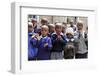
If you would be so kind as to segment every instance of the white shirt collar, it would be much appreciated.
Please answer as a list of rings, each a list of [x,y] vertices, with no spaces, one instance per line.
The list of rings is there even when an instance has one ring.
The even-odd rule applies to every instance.
[[[43,37],[41,34],[40,38],[47,38],[47,36]]]

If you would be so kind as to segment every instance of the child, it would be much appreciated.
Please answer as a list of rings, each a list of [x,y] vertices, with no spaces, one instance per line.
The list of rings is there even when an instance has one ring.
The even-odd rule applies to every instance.
[[[71,20],[70,23],[70,27],[73,28],[73,32],[74,31],[78,30],[76,29],[76,25],[75,25],[73,20]]]
[[[84,35],[85,31],[83,29],[83,22],[81,21],[80,20],[77,24],[78,31],[75,33],[77,33],[78,43],[78,51],[77,49],[75,58],[87,58],[87,56],[88,52],[87,47],[85,43],[86,38],[85,37],[85,33]]]
[[[37,23],[37,20],[34,18],[33,17],[31,21],[33,25],[33,27],[36,27]]]
[[[51,54],[51,59],[63,59],[63,53],[62,55],[63,47],[64,47],[66,43],[66,39],[63,33],[62,32],[62,24],[60,23],[56,23],[55,27],[55,31],[57,32],[53,33],[51,37],[53,46]]]
[[[37,52],[38,51],[37,48],[37,41],[38,43],[37,38],[33,37],[35,36],[35,33],[31,32],[33,31],[33,25],[30,21],[28,24],[28,58],[29,62],[31,60],[36,60]]]
[[[47,25],[49,26],[49,37],[51,37],[51,36],[55,31],[55,26],[56,25],[52,24]]]
[[[52,45],[50,37],[47,36],[48,34],[49,29],[48,26],[44,25],[42,26],[41,27],[41,35],[39,40],[38,51],[38,55],[37,56],[38,60],[49,60],[50,58],[50,51],[52,47]]]
[[[67,39],[66,37],[67,42],[66,46],[64,48],[64,58],[67,59],[73,59],[75,54],[75,45],[76,43],[74,37],[74,32],[72,28],[68,28],[66,32],[66,35]]]
[[[44,25],[46,25],[47,27],[48,23],[48,19],[46,18],[42,18],[39,25],[38,30],[39,37],[41,34],[41,27]]]
[[[33,17],[31,21],[32,23],[34,28],[33,32],[37,33],[37,20],[34,18]]]
[[[62,32],[65,36],[66,30],[66,26],[64,25],[62,25]]]
[[[32,18],[31,21],[33,25],[34,30],[32,31],[35,33],[39,33],[40,31],[39,23],[38,22],[36,18]]]
[[[44,25],[48,25],[48,19],[46,18],[42,18],[41,21],[41,26]]]

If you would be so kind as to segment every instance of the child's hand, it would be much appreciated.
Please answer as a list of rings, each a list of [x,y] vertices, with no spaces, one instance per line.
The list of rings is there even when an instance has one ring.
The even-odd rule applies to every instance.
[[[57,39],[61,40],[59,39],[62,39],[60,35],[59,36],[58,34]]]
[[[35,37],[36,38],[39,40],[40,40],[39,34],[36,34]]]
[[[33,37],[31,38],[36,38],[40,35],[37,34],[35,34],[31,36]]]
[[[46,43],[45,42],[44,47],[48,46],[48,43]]]
[[[68,45],[68,48],[73,48],[73,46],[72,45]]]
[[[36,36],[34,35],[33,34],[31,38],[34,38]]]
[[[37,38],[39,35],[40,34],[36,34],[35,37]]]

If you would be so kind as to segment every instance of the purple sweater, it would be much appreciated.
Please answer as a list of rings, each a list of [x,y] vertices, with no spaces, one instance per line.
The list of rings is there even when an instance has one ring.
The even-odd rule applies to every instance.
[[[47,37],[41,37],[40,41],[39,42],[38,51],[38,55],[37,56],[38,60],[46,60],[50,59],[50,54],[51,52],[50,51],[52,47],[52,45],[50,37],[46,36]],[[48,43],[48,46],[45,47],[44,44],[47,43]]]

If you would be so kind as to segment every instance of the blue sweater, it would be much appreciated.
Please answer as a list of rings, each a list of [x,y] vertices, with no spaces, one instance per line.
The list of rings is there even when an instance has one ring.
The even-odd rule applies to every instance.
[[[48,36],[44,37],[41,37],[40,42],[39,40],[38,51],[38,55],[37,56],[38,60],[46,60],[50,59],[50,51],[52,47],[52,45],[50,37],[46,37]],[[48,43],[48,46],[45,47],[44,44],[47,43]]]
[[[32,58],[36,57],[38,51],[37,46],[38,40],[36,38],[32,38],[32,35],[35,33],[28,33],[28,58]]]

